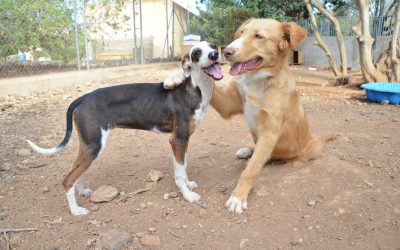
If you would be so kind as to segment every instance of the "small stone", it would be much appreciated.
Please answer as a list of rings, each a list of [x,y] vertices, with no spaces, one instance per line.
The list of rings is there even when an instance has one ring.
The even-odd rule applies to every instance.
[[[314,206],[316,203],[316,201],[314,200],[312,200],[308,202],[309,207],[310,206]]]
[[[147,205],[146,204],[142,202],[142,204],[141,202],[139,206],[141,206],[139,207],[143,209],[147,208]]]
[[[163,178],[164,176],[162,172],[160,171],[154,170],[150,170],[150,171],[147,177],[147,181],[150,182],[157,182],[158,180]]]
[[[156,246],[160,245],[160,238],[158,236],[154,235],[143,235],[140,239],[140,243],[144,246]]]
[[[21,149],[16,152],[18,156],[23,157],[25,157],[31,155],[31,150],[29,149],[23,148],[25,149]]]
[[[394,118],[393,117],[392,122],[399,122],[399,119]]]
[[[189,226],[188,225],[184,225],[183,224],[182,229],[186,229],[185,230],[189,228]]]
[[[90,198],[91,202],[96,203],[104,202],[108,202],[112,200],[118,195],[118,191],[115,187],[107,186],[101,186],[92,193]]]
[[[107,232],[101,235],[100,235],[99,239],[96,240],[96,249],[119,250],[124,249],[127,244],[133,241],[133,238],[129,233],[115,229],[112,229]]]
[[[165,193],[163,197],[166,201],[167,200],[171,198],[175,198],[178,197],[178,193],[176,192],[168,192],[170,193]]]
[[[345,213],[346,210],[342,208],[338,208],[338,213],[341,214]]]
[[[345,118],[345,122],[349,122],[351,120],[349,118]]]
[[[99,210],[100,209],[99,206],[95,205],[96,206],[93,206],[89,209],[93,212],[95,212]]]
[[[242,249],[245,248],[249,240],[250,239],[242,239],[240,242],[239,246],[241,250]]]
[[[296,246],[301,243],[297,240],[292,240],[291,243],[292,246]]]
[[[49,192],[49,190],[48,186],[44,186],[42,189],[43,193],[45,193]]]
[[[25,159],[22,161],[21,162],[22,165],[27,165],[33,162],[30,161],[32,160],[26,159]]]
[[[156,231],[157,230],[153,227],[151,227],[147,230],[151,233],[155,233]]]

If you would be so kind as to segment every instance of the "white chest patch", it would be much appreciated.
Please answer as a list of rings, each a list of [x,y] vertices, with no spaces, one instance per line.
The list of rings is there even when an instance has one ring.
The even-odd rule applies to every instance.
[[[260,109],[259,107],[256,107],[251,104],[248,100],[244,100],[244,116],[247,124],[251,131],[252,132],[256,132],[257,130],[257,123],[256,119],[259,113]]]
[[[195,115],[194,115],[196,126],[197,128],[203,120],[205,116],[206,112],[205,111],[205,107],[204,109],[201,105],[200,108],[195,110]]]
[[[249,128],[251,132],[257,133],[257,123],[256,119],[260,111],[261,106],[254,105],[250,102],[248,98],[249,96],[262,99],[264,95],[265,85],[265,79],[260,80],[260,78],[264,78],[268,76],[268,72],[262,72],[260,73],[255,73],[258,75],[250,75],[246,74],[241,76],[236,82],[239,85],[241,94],[244,104],[244,117]]]

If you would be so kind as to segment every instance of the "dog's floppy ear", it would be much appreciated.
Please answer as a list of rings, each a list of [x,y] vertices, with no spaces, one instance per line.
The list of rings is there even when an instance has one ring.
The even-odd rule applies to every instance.
[[[242,31],[242,30],[244,27],[245,26],[249,23],[255,19],[253,18],[249,18],[251,19],[248,19],[240,25],[238,29],[236,30],[235,34],[235,38],[237,38],[241,35]]]
[[[298,47],[308,35],[308,33],[305,29],[293,22],[287,22],[282,24],[282,29],[283,33],[282,36],[282,40],[279,45],[279,48],[282,50],[287,49],[287,45],[288,45],[290,46],[288,47],[293,49]]]
[[[189,55],[188,53],[184,55],[181,60],[182,66],[182,67],[184,71],[185,76],[188,77],[190,75],[191,69],[191,64]]]

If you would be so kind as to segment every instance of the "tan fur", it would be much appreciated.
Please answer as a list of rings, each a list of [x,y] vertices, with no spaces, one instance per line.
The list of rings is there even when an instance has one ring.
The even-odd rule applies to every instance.
[[[336,136],[328,136],[315,139],[311,136],[306,116],[300,98],[295,89],[295,82],[291,74],[287,59],[289,49],[298,46],[307,35],[306,31],[295,23],[280,23],[274,20],[266,19],[249,19],[236,31],[236,38],[242,38],[244,44],[233,54],[233,62],[244,62],[260,56],[263,60],[259,67],[245,76],[241,75],[237,76],[224,88],[216,84],[211,104],[224,118],[228,118],[236,114],[244,112],[244,103],[249,103],[254,107],[259,108],[256,118],[256,131],[251,131],[255,142],[254,152],[240,178],[231,196],[237,196],[242,202],[247,204],[247,197],[260,171],[266,162],[272,158],[286,160],[294,160],[307,161],[316,157],[327,141],[332,140]],[[269,72],[269,77],[256,77],[257,72]],[[262,86],[254,91],[249,88],[252,86]],[[256,38],[254,34],[259,34],[262,38]]]

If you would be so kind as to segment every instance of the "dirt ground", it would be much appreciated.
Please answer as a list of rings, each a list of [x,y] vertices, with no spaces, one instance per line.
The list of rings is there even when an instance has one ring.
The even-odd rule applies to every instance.
[[[13,249],[93,249],[99,235],[113,228],[127,232],[135,238],[125,249],[141,249],[140,236],[152,234],[161,239],[156,249],[391,249],[400,249],[400,106],[374,104],[365,101],[362,91],[328,86],[332,76],[328,71],[311,71],[296,65],[293,69],[299,83],[298,90],[301,94],[313,133],[316,136],[340,132],[341,138],[328,144],[321,157],[302,166],[279,162],[268,163],[262,171],[249,198],[249,208],[241,215],[231,214],[223,207],[246,164],[246,160],[237,160],[234,154],[239,147],[253,144],[242,116],[238,116],[230,120],[224,120],[210,107],[206,118],[190,140],[188,176],[200,185],[196,190],[202,197],[206,207],[186,202],[181,196],[166,201],[163,197],[166,192],[179,191],[174,183],[171,153],[167,135],[135,130],[113,130],[104,153],[84,175],[86,184],[94,190],[103,185],[110,185],[127,194],[146,186],[146,175],[152,169],[161,171],[166,175],[150,191],[139,194],[122,203],[118,197],[109,203],[92,204],[88,198],[78,197],[78,204],[92,210],[97,210],[86,216],[71,217],[60,180],[70,169],[79,149],[76,132],[64,151],[53,156],[45,156],[25,150],[29,146],[21,139],[29,139],[45,147],[52,147],[62,140],[65,130],[65,113],[69,103],[77,97],[99,87],[130,82],[157,82],[180,67],[156,72],[138,71],[135,77],[107,82],[97,82],[57,92],[40,93],[29,97],[12,97],[0,99],[0,228],[36,228],[38,231],[10,233]],[[0,249],[6,249],[6,239],[0,234]]]

